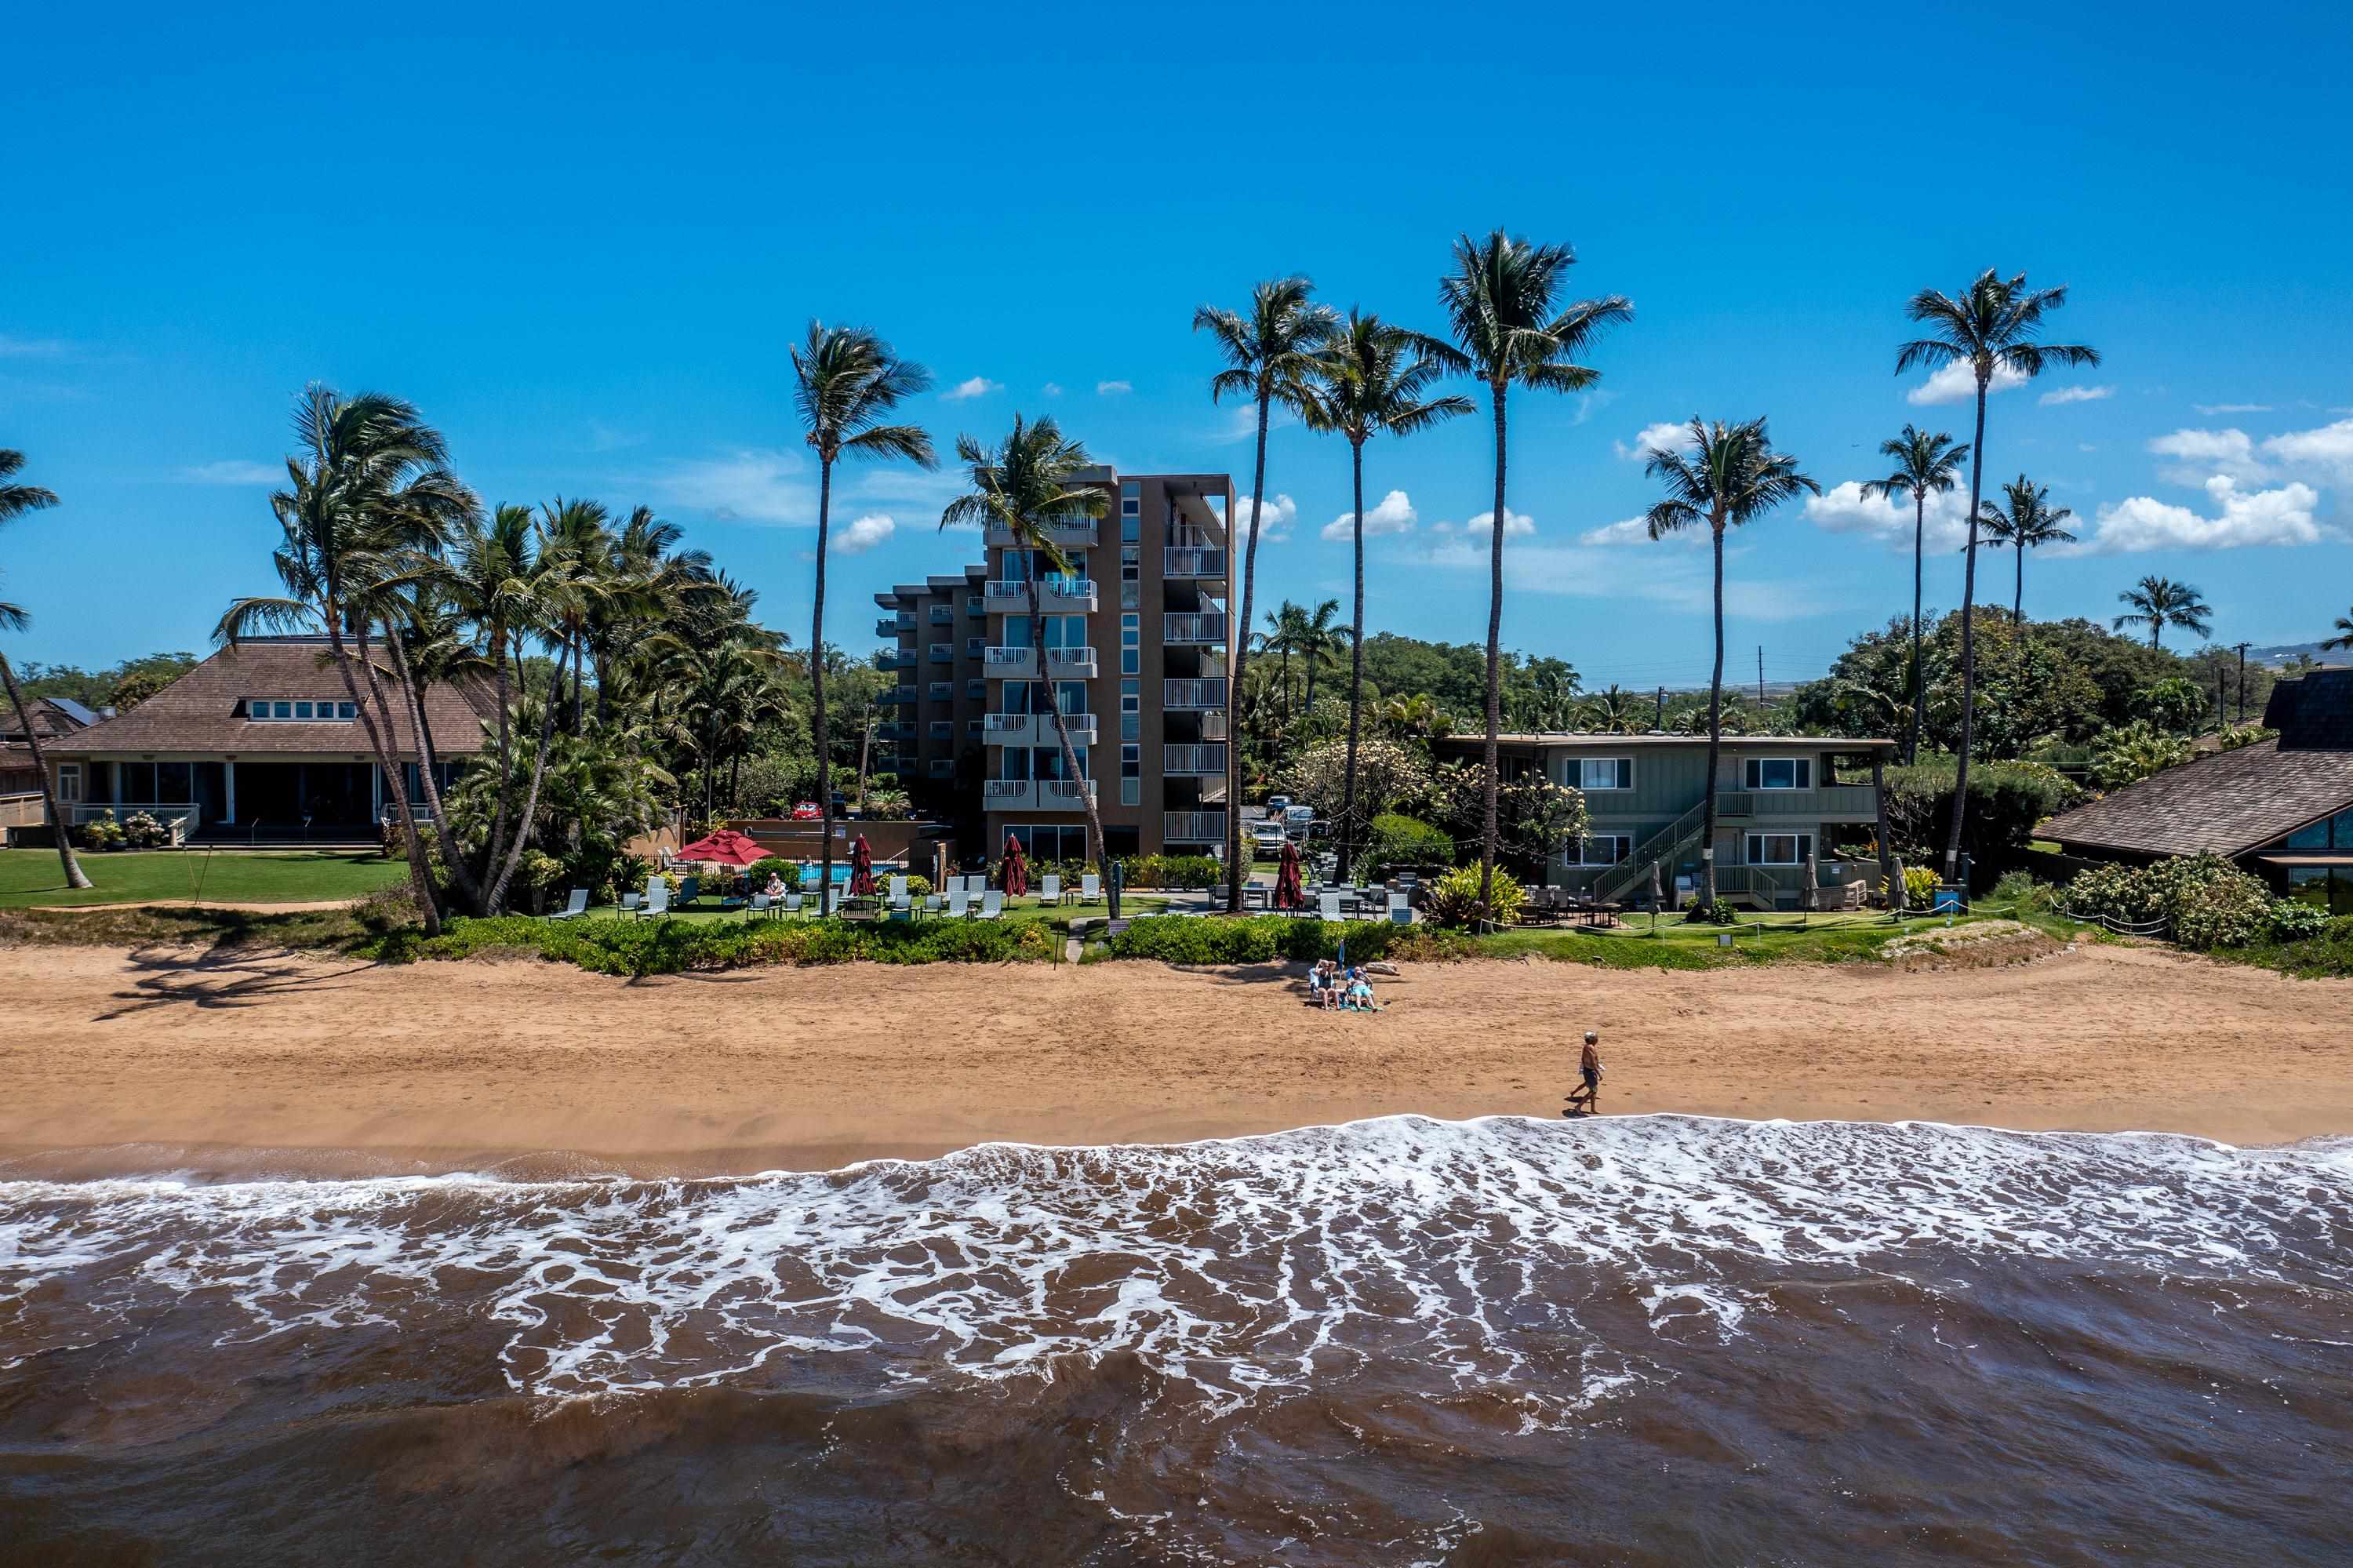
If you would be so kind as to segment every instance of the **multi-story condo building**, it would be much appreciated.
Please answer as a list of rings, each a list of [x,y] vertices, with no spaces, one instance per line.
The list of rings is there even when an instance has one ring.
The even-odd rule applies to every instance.
[[[977,778],[989,695],[984,675],[989,621],[982,604],[986,567],[974,565],[959,575],[930,576],[922,584],[900,585],[875,597],[886,613],[877,624],[877,634],[896,643],[881,651],[881,661],[897,677],[875,738],[883,744],[877,771],[893,774],[918,797],[943,798],[965,760],[968,773]]]
[[[1229,641],[1228,525],[1233,487],[1227,474],[1121,475],[1103,466],[1084,476],[1107,491],[1104,516],[1054,530],[1066,571],[995,526],[987,532],[987,564],[877,597],[890,615],[880,629],[898,637],[901,719],[892,731],[902,777],[955,779],[960,754],[977,741],[983,831],[989,853],[1011,835],[1036,859],[1079,859],[1086,853],[1083,789],[1092,792],[1103,823],[1107,853],[1207,853],[1223,842]],[[1059,705],[1080,765],[1073,778],[1060,749],[1051,711]],[[1033,644],[1029,597],[1033,578],[1042,598],[1043,630]],[[949,689],[935,702],[934,659]],[[955,645],[941,653],[938,637],[953,628]]]

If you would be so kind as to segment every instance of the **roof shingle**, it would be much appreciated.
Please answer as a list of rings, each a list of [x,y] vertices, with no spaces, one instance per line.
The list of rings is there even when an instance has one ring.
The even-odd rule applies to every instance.
[[[2064,846],[2166,855],[2240,855],[2353,804],[2353,750],[2282,751],[2276,740],[2267,740],[2172,768],[2053,818],[2038,833]]]

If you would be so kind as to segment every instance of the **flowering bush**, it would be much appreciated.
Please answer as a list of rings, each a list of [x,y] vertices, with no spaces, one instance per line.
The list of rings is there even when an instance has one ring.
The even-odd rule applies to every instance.
[[[2320,936],[2329,928],[2330,916],[2324,907],[2295,899],[2279,899],[2273,902],[2269,913],[2270,935],[2281,941],[2297,940]]]
[[[2102,916],[2126,925],[2166,921],[2176,942],[2195,948],[2244,945],[2272,928],[2274,901],[2263,884],[2216,854],[2156,861],[2140,866],[2102,865],[2079,874],[2068,885],[2066,904],[2071,912],[2086,916]]]
[[[121,847],[126,840],[121,827],[109,818],[95,818],[79,827],[78,832],[85,846],[94,851],[104,851]]]
[[[169,832],[153,814],[142,811],[132,814],[121,823],[121,833],[123,843],[130,848],[151,848],[162,846],[169,841]]]

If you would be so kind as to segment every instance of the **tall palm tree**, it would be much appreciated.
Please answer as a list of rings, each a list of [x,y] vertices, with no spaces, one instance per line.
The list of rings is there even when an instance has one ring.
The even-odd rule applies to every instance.
[[[1650,700],[1640,694],[1629,692],[1614,683],[1602,691],[1592,694],[1579,710],[1578,718],[1585,725],[1604,734],[1638,734],[1643,729],[1644,710],[1651,705]]]
[[[1303,648],[1308,624],[1307,612],[1300,606],[1287,599],[1266,616],[1267,629],[1254,639],[1257,652],[1277,655],[1281,661],[1279,683],[1283,719],[1287,723],[1291,711],[1289,674],[1291,656]]]
[[[314,384],[298,400],[295,429],[302,451],[288,460],[289,488],[272,493],[271,505],[284,536],[272,559],[285,593],[236,599],[216,625],[215,639],[229,645],[260,630],[322,629],[404,829],[414,899],[427,935],[438,934],[441,922],[425,849],[406,786],[392,710],[379,677],[372,646],[376,624],[396,613],[395,599],[413,585],[477,503],[447,465],[447,444],[411,404],[375,393],[349,397]],[[446,859],[462,897],[479,897],[462,855]],[[450,842],[437,801],[431,808],[444,843]]]
[[[1884,478],[1865,482],[1862,487],[1862,495],[1892,498],[1900,493],[1910,495],[1915,503],[1915,596],[1911,620],[1912,646],[1910,664],[1912,715],[1905,740],[1905,761],[1907,766],[1915,761],[1919,738],[1925,718],[1926,692],[1922,661],[1926,501],[1931,493],[1948,493],[1956,483],[1957,467],[1971,450],[1968,444],[1956,445],[1946,432],[1926,433],[1907,422],[1899,437],[1882,442],[1879,452],[1894,461],[1894,470]]]
[[[1459,395],[1426,396],[1432,384],[1451,363],[1446,344],[1353,307],[1327,349],[1320,355],[1302,410],[1309,429],[1342,435],[1349,443],[1352,489],[1353,609],[1347,640],[1351,652],[1347,734],[1337,867],[1342,881],[1349,875],[1356,837],[1356,800],[1362,707],[1365,577],[1363,457],[1366,442],[1379,434],[1405,437],[1475,409],[1471,400]]]
[[[2319,645],[2323,652],[2353,648],[2353,612],[2336,619],[2334,625],[2335,635],[2322,641]]]
[[[2211,633],[2211,609],[2197,588],[2156,575],[2143,577],[2134,588],[2119,592],[2118,599],[2131,609],[2114,617],[2113,627],[2119,630],[2127,625],[2144,625],[2148,629],[2151,650],[2158,650],[2162,631],[2168,626],[2193,632],[2203,640]]]
[[[1705,918],[1715,918],[1717,896],[1715,857],[1724,656],[1724,551],[1726,530],[1750,523],[1801,493],[1820,493],[1817,483],[1798,471],[1795,458],[1772,450],[1764,418],[1732,426],[1694,418],[1689,427],[1691,444],[1687,450],[1652,450],[1645,471],[1663,482],[1669,494],[1646,513],[1647,532],[1653,540],[1697,524],[1709,528],[1713,553],[1715,653],[1708,715],[1708,747],[1703,810],[1701,910]]]
[[[1034,553],[1057,573],[1067,573],[1071,567],[1050,531],[1101,516],[1107,508],[1106,493],[1080,477],[1092,461],[1081,442],[1064,437],[1051,416],[1027,423],[1018,412],[1010,434],[991,450],[971,435],[957,436],[957,460],[966,468],[972,490],[945,507],[940,526],[995,525],[1011,534],[1017,549]],[[1090,779],[1072,743],[1048,662],[1039,571],[1027,573],[1031,649],[1038,662],[1036,692],[1050,715],[1067,778],[1072,783],[1087,819],[1090,855],[1101,874],[1104,870],[1104,834]]]
[[[1975,697],[1974,588],[1984,450],[1985,405],[1997,370],[2031,379],[2049,366],[2097,366],[2101,356],[2088,345],[2047,344],[2038,341],[2047,314],[2066,303],[2067,288],[2029,289],[2023,272],[2003,280],[1995,269],[1987,269],[1956,299],[1935,290],[1921,290],[1907,305],[1908,318],[1928,328],[1929,335],[1904,343],[1898,351],[1897,375],[1919,366],[1933,370],[1953,364],[1967,364],[1974,380],[1976,428],[1970,452],[1969,530],[1961,610],[1963,695],[1956,782],[1946,851],[1946,875],[1957,876],[1961,834],[1966,814]]]
[[[0,683],[4,683],[11,707],[25,728],[43,798],[46,820],[49,824],[69,888],[88,888],[93,885],[80,868],[70,842],[70,824],[63,817],[41,747],[40,727],[22,697],[14,672],[4,653],[0,653]],[[58,504],[58,497],[47,489],[13,482],[25,462],[22,452],[0,448],[0,525],[27,513]],[[23,607],[0,600],[0,630],[22,631],[30,627],[31,616]]]
[[[1984,503],[1982,524],[1994,547],[2009,547],[2016,551],[2016,580],[2014,591],[2013,625],[2022,629],[2022,588],[2023,562],[2027,550],[2046,545],[2074,542],[2077,537],[2062,525],[2073,514],[2071,508],[2050,508],[2048,487],[2035,487],[2023,473],[2003,487],[2007,506],[1989,501]]]
[[[1335,625],[1339,607],[1337,599],[1327,599],[1303,613],[1296,634],[1297,647],[1304,673],[1303,701],[1305,710],[1312,715],[1318,674],[1336,663],[1339,652],[1350,644],[1353,635],[1351,628]]]
[[[1447,368],[1472,373],[1488,387],[1493,414],[1494,447],[1490,610],[1486,646],[1484,792],[1481,864],[1482,913],[1489,906],[1497,846],[1497,737],[1500,723],[1500,630],[1504,588],[1503,548],[1506,522],[1507,397],[1513,386],[1557,393],[1582,391],[1599,380],[1599,371],[1575,362],[1604,328],[1631,318],[1630,302],[1616,295],[1560,306],[1556,301],[1576,257],[1568,246],[1535,244],[1495,229],[1481,240],[1459,235],[1452,252],[1453,270],[1439,285],[1456,349],[1446,357]]]
[[[831,478],[835,464],[845,455],[878,460],[904,460],[929,470],[937,463],[930,436],[920,426],[885,422],[902,402],[929,388],[931,374],[920,365],[899,358],[880,335],[864,327],[826,326],[812,319],[803,343],[790,349],[796,377],[795,400],[807,443],[818,456],[820,477],[810,645],[811,722],[820,817],[820,895],[831,885],[833,812],[824,672],[826,644],[823,633]]]
[[[1228,366],[1210,379],[1212,402],[1245,396],[1256,404],[1255,450],[1248,534],[1244,543],[1241,592],[1229,693],[1240,693],[1246,673],[1254,606],[1255,561],[1265,487],[1266,445],[1272,410],[1277,404],[1293,412],[1302,412],[1318,355],[1335,330],[1336,318],[1330,308],[1312,302],[1313,284],[1302,276],[1257,283],[1245,313],[1203,304],[1194,313],[1193,330],[1209,332]],[[1240,771],[1244,740],[1239,708],[1229,715],[1226,829],[1229,912],[1240,913],[1246,864],[1240,850]]]

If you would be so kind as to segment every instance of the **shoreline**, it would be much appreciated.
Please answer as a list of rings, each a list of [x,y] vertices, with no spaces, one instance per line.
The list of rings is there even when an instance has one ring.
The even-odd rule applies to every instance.
[[[2090,945],[2026,965],[1907,973],[1863,963],[1663,972],[1501,959],[1404,966],[1379,1015],[1324,1015],[1303,1005],[1298,973],[1279,964],[1208,972],[1143,964],[786,968],[623,981],[544,963],[443,962],[392,967],[275,952],[32,948],[0,949],[12,1026],[0,1040],[0,1177],[442,1174],[725,1176],[936,1156],[987,1142],[1079,1146],[1195,1142],[1411,1113],[1451,1121],[1498,1114],[1556,1119],[1584,1027],[1602,1031],[1605,1115],[1669,1112],[1751,1119],[1933,1121],[2017,1130],[2184,1133],[2247,1148],[2353,1131],[2353,980],[2302,980],[2153,949]]]

